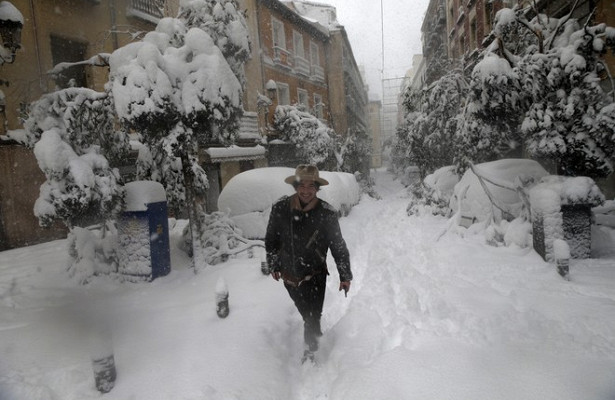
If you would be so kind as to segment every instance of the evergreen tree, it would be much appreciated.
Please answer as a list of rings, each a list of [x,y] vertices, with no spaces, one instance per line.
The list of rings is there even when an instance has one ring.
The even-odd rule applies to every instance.
[[[70,88],[45,95],[31,106],[29,117],[25,122],[28,146],[33,147],[40,168],[47,179],[41,186],[40,195],[35,204],[35,214],[43,226],[48,226],[55,220],[60,220],[71,229],[78,224],[91,223],[112,219],[121,209],[123,198],[123,190],[120,184],[119,170],[111,167],[108,160],[125,155],[127,147],[127,138],[123,133],[114,131],[114,117],[110,96],[106,93],[101,93],[85,88]]]
[[[404,106],[407,114],[404,122],[397,131],[399,152],[404,152],[409,163],[417,166],[423,178],[428,174],[443,166],[451,165],[454,158],[461,148],[456,136],[461,124],[465,103],[465,99],[468,93],[468,85],[461,69],[457,68],[452,70],[425,89],[418,90],[410,89],[405,93]]]
[[[316,117],[309,113],[301,110],[298,107],[289,105],[276,106],[274,117],[274,127],[280,134],[280,139],[291,143],[295,146],[298,157],[307,163],[313,164],[323,168],[328,160],[332,157],[335,149],[335,132]]]
[[[370,136],[363,129],[357,129],[351,134],[347,135],[340,149],[340,153],[342,161],[340,168],[343,172],[354,173],[358,172],[364,176],[369,176],[369,170],[371,163],[371,153],[372,149]]]
[[[615,30],[603,24],[582,26],[569,15],[559,19],[539,14],[527,21],[527,9],[501,9],[496,16],[494,29],[490,37],[494,40],[473,72],[473,96],[470,100],[463,133],[466,148],[479,147],[476,153],[468,152],[468,157],[477,161],[501,154],[503,148],[516,144],[518,134],[530,155],[553,160],[558,164],[560,173],[567,175],[585,175],[600,178],[612,172],[615,147],[614,100],[600,85],[600,76],[606,72],[601,58],[609,48],[615,49]]]
[[[242,84],[209,33],[193,24],[213,28],[204,21],[212,20],[207,13],[212,12],[217,15],[228,14],[222,19],[234,27],[229,30],[219,29],[222,23],[215,25],[216,39],[219,44],[224,45],[224,34],[232,34],[233,40],[241,36],[242,28],[233,22],[241,20],[232,1],[182,1],[178,18],[163,18],[158,24],[155,31],[148,33],[141,42],[129,44],[115,51],[110,58],[111,72],[109,86],[114,95],[116,109],[121,122],[129,129],[140,133],[147,149],[140,153],[139,172],[163,183],[172,204],[187,203],[193,240],[195,265],[205,265],[202,249],[204,230],[199,216],[204,213],[203,202],[208,184],[206,175],[199,163],[199,148],[207,143],[232,143],[242,111]],[[238,69],[243,60],[234,49],[230,55]]]

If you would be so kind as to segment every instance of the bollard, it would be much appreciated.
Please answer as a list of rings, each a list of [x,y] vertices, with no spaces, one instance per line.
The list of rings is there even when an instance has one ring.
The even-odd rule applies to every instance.
[[[92,359],[92,362],[94,374],[96,389],[103,394],[107,393],[113,389],[117,376],[113,354],[109,355],[109,356],[98,359]]]
[[[556,261],[558,272],[564,279],[569,280],[570,280],[569,275],[569,259],[557,259]]]
[[[91,324],[90,343],[90,353],[91,357],[96,389],[103,394],[112,390],[115,384],[117,375],[114,358],[111,332],[104,324],[98,323]]]
[[[229,304],[228,299],[229,295],[227,286],[222,276],[218,281],[216,287],[216,309],[217,315],[221,318],[226,318],[229,314]]]
[[[555,239],[553,242],[553,251],[556,264],[558,272],[565,280],[570,280],[569,273],[570,253],[570,249],[567,242],[561,239]]]
[[[267,262],[266,261],[262,261],[261,264],[261,272],[265,275],[269,275],[271,271],[270,270]]]

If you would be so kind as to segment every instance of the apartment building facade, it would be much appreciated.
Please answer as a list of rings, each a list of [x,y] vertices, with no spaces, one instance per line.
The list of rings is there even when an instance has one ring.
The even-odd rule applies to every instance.
[[[44,178],[31,151],[12,138],[19,136],[27,105],[44,94],[71,84],[101,91],[108,80],[108,69],[86,64],[72,67],[59,76],[47,74],[58,63],[88,60],[100,53],[110,53],[131,41],[138,40],[155,27],[161,17],[177,15],[178,0],[10,0],[25,17],[20,49],[14,63],[0,66],[1,79],[11,84],[3,88],[6,104],[0,115],[0,250],[32,244],[64,236],[66,230],[59,225],[51,229],[41,229],[32,211]],[[201,151],[202,161],[210,181],[207,209],[212,212],[217,209],[217,196],[226,183],[239,172],[268,165],[267,140],[276,138],[270,124],[274,109],[278,104],[299,104],[338,131],[331,107],[336,101],[348,109],[345,90],[331,91],[331,87],[341,85],[344,80],[334,81],[330,86],[328,55],[333,54],[340,65],[344,59],[341,52],[347,56],[352,54],[347,38],[341,37],[347,47],[338,54],[330,50],[331,36],[328,27],[303,17],[286,4],[276,0],[238,0],[240,9],[245,10],[252,48],[252,56],[245,66],[246,84],[244,95],[244,116],[237,145],[232,148],[210,147]],[[268,96],[274,101],[264,110],[258,100],[260,95]],[[334,116],[350,125],[344,113],[340,112]],[[345,64],[356,66],[353,58]],[[348,128],[341,128],[344,134]]]
[[[13,63],[0,66],[0,73],[3,82],[8,82],[1,88],[5,95],[5,105],[0,115],[0,250],[33,244],[60,237],[65,234],[65,227],[58,225],[48,229],[42,229],[33,213],[34,202],[38,198],[40,186],[45,179],[37,164],[33,152],[11,138],[10,134],[19,136],[22,125],[20,117],[25,115],[27,105],[44,94],[69,85],[82,86],[102,90],[107,78],[107,69],[89,65],[82,65],[69,68],[60,75],[54,76],[48,73],[59,62],[71,62],[87,60],[99,53],[109,53],[154,27],[153,13],[159,18],[165,10],[145,1],[129,0],[89,1],[63,0],[50,1],[10,0],[23,16],[24,22],[21,33],[21,47]]]

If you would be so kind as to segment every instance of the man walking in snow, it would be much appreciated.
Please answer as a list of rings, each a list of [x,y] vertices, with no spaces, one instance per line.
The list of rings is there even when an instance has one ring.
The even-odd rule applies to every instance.
[[[318,338],[322,335],[320,323],[324,301],[326,281],[328,273],[326,262],[327,252],[330,249],[337,266],[340,279],[339,289],[348,292],[352,278],[348,249],[341,233],[336,210],[330,205],[316,196],[320,187],[329,184],[326,180],[320,177],[317,167],[312,165],[299,165],[296,169],[295,174],[286,178],[286,183],[293,185],[296,193],[282,198],[273,205],[267,229],[265,241],[267,260],[273,278],[277,281],[282,279],[288,292],[304,321],[304,338],[306,346],[303,361],[314,359],[314,353],[318,348]]]

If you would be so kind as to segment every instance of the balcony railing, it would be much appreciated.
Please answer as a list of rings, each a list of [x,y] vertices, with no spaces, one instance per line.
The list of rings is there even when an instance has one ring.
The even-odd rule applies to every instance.
[[[289,51],[283,48],[278,46],[273,46],[273,61],[277,64],[288,68],[292,68],[293,64],[292,63],[292,57]]]
[[[128,11],[129,15],[135,16],[151,22],[156,23],[164,16],[164,10],[165,0],[129,0]]]
[[[311,75],[313,79],[315,79],[319,81],[324,81],[325,76],[324,74],[324,70],[321,66],[317,65],[312,65],[311,68]]]
[[[302,57],[296,56],[295,56],[294,60],[295,68],[295,72],[299,74],[301,74],[305,76],[310,76],[310,66],[309,61]]]

